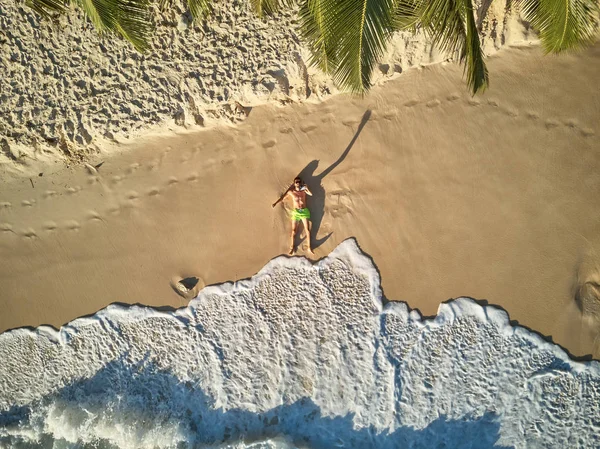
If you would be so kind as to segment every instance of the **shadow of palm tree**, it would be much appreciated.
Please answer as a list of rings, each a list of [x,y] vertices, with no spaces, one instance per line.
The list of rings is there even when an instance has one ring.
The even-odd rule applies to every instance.
[[[311,214],[311,222],[312,224],[310,233],[313,244],[313,249],[318,247],[328,240],[332,232],[321,238],[316,238],[324,215],[326,191],[322,185],[322,180],[338,166],[342,163],[349,153],[369,119],[371,115],[371,110],[366,110],[363,116],[356,132],[344,151],[337,160],[319,174],[315,174],[319,164],[319,160],[313,160],[298,174],[314,195],[309,200],[309,207]]]

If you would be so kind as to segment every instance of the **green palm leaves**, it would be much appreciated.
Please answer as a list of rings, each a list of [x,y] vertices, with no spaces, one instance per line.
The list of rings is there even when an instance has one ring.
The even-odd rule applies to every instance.
[[[81,7],[99,32],[114,32],[119,34],[134,45],[137,50],[142,51],[148,47],[153,26],[149,8],[150,6],[149,0],[27,0],[27,5],[43,17],[51,17],[53,13],[65,13],[71,4]]]
[[[594,0],[518,0],[524,16],[540,34],[540,39],[546,52],[558,53],[569,49],[576,48],[591,42],[596,36],[598,25],[597,21],[599,8],[598,2]]]
[[[68,0],[29,0],[25,3],[36,12],[43,17],[48,18],[54,13],[61,13],[65,12],[68,7]]]
[[[423,28],[437,45],[449,53],[458,53],[461,62],[465,63],[466,81],[473,92],[483,91],[488,83],[488,74],[476,27],[471,0],[308,0],[301,9],[303,37],[308,43],[313,55],[312,62],[331,73],[336,81],[343,87],[354,92],[364,92],[369,88],[372,69],[382,54],[389,38],[394,30]]]
[[[484,62],[484,57],[475,23],[472,0],[424,0],[411,2],[414,6],[414,11],[407,16],[414,22],[419,23],[430,36],[434,44],[438,45],[441,49],[451,54],[457,53],[461,63],[465,64],[465,72],[468,86],[474,93],[485,90],[489,82],[487,69]],[[402,23],[402,10],[397,14],[398,20]]]
[[[262,17],[273,14],[279,10],[279,8],[286,6],[290,6],[293,0],[249,0],[252,7],[258,16],[262,18]]]
[[[97,29],[101,31],[112,31],[120,34],[134,45],[135,48],[141,51],[145,50],[148,46],[152,30],[152,25],[148,0],[77,0],[77,4],[81,7]]]
[[[383,54],[390,37],[394,31],[408,29],[425,31],[436,45],[451,54],[455,54],[464,65],[467,84],[473,93],[482,91],[487,87],[489,79],[476,25],[472,0],[248,0],[260,18],[272,14],[282,7],[299,1],[302,36],[312,55],[310,62],[330,74],[341,87],[360,94],[370,88],[373,69]],[[591,42],[597,34],[598,0],[516,0],[524,15],[539,32],[542,43],[547,52],[559,52]],[[63,12],[73,3],[81,7],[99,30],[119,33],[140,50],[147,48],[154,27],[150,10],[152,0],[27,0],[29,5],[40,14],[47,16],[54,12]],[[209,13],[212,0],[188,0],[188,6],[194,18],[200,18]],[[157,0],[161,6],[168,5],[171,0]]]
[[[340,86],[354,92],[365,92],[370,86],[370,81],[373,68],[381,56],[393,31],[393,22],[394,0],[308,0],[301,10],[303,36],[312,51],[312,62],[330,73]]]

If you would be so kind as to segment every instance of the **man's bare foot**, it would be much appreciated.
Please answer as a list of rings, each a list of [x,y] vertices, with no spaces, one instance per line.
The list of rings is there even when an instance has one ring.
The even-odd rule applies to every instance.
[[[288,255],[293,255],[295,251],[295,247],[293,246],[291,246],[289,250]]]

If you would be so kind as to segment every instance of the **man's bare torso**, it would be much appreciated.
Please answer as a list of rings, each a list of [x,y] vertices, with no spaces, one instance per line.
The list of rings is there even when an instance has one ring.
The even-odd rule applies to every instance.
[[[306,193],[305,191],[292,189],[288,192],[288,196],[292,197],[293,203],[293,207],[296,209],[302,209],[306,207]]]

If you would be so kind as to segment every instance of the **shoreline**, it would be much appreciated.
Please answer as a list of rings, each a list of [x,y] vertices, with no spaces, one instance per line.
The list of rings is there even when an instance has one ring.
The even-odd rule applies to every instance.
[[[79,316],[91,314],[113,302],[179,307],[187,303],[172,290],[172,281],[196,275],[204,285],[249,277],[287,247],[289,222],[282,210],[269,208],[289,179],[302,171],[319,200],[315,204],[319,259],[347,237],[354,237],[380,270],[383,290],[387,299],[403,301],[426,317],[432,316],[441,302],[464,295],[502,306],[517,323],[550,337],[574,356],[599,355],[595,317],[582,317],[573,298],[578,269],[592,266],[582,279],[593,279],[600,249],[599,165],[594,142],[600,132],[600,96],[591,88],[600,66],[600,44],[584,52],[555,58],[542,56],[539,48],[510,48],[488,59],[495,81],[485,95],[472,98],[465,91],[460,67],[450,65],[419,68],[376,87],[363,100],[341,94],[318,104],[270,105],[257,107],[241,125],[173,136],[157,136],[123,145],[123,152],[111,154],[94,174],[82,167],[31,181],[27,178],[7,184],[0,197],[0,252],[9,255],[0,261],[1,307],[0,330],[44,323],[58,326]],[[372,115],[358,136],[357,129],[367,109]],[[355,137],[354,143],[340,163],[328,171]]]

